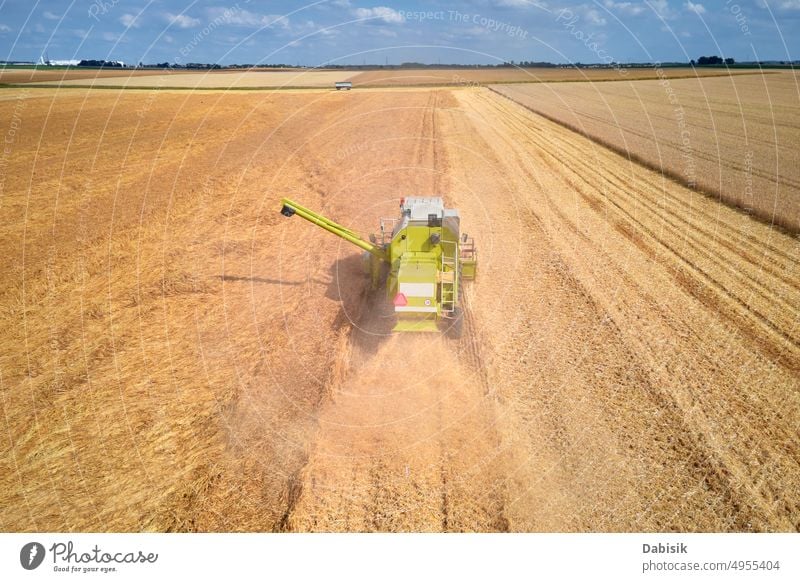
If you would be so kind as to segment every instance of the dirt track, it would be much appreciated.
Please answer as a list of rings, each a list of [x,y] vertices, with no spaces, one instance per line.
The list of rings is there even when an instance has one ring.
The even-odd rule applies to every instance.
[[[0,357],[10,448],[4,450],[3,529],[354,530],[584,531],[631,530],[800,530],[800,424],[797,241],[671,182],[485,89],[336,94],[190,96],[158,95],[143,119],[144,126],[131,135],[124,112],[139,102],[128,96],[92,98],[93,111],[109,111],[101,168],[118,167],[127,192],[145,192],[143,199],[81,189],[78,158],[68,157],[58,215],[33,161],[37,135],[20,143],[17,161],[41,215],[26,209],[23,184],[6,183],[8,224],[20,224],[7,241],[25,240],[27,264],[17,267],[13,243],[4,257],[7,342]],[[468,333],[459,343],[436,336],[388,336],[378,299],[366,293],[357,252],[310,225],[278,216],[278,199],[287,194],[367,233],[379,216],[394,216],[399,196],[439,192],[462,213],[464,227],[480,244],[480,278],[468,288]],[[48,122],[53,136],[62,135],[82,97],[68,97]],[[105,170],[82,167],[89,180],[105,180]],[[89,129],[74,144],[92,152]],[[138,156],[128,165],[122,156],[131,142]]]

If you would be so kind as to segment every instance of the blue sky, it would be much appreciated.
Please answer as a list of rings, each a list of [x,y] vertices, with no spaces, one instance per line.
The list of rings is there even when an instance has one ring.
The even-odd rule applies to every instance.
[[[0,0],[0,59],[35,60],[46,51],[51,59],[92,58],[142,62],[284,63],[305,65],[420,62],[437,63],[496,63],[506,61],[596,62],[683,61],[702,55],[717,54],[739,60],[800,60],[800,0],[643,0],[591,0],[583,1],[493,0],[431,1],[385,0],[328,0],[301,2],[245,0],[222,2],[218,0],[96,0],[90,1]]]

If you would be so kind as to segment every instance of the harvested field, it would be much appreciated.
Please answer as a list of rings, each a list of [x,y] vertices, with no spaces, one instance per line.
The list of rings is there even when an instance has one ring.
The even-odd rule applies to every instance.
[[[107,78],[115,78],[118,84],[128,77],[142,77],[158,75],[180,75],[186,73],[178,71],[166,72],[160,69],[148,70],[113,69],[71,68],[67,69],[51,68],[0,68],[0,83],[9,84],[15,84],[39,82],[69,81],[85,79]]]
[[[529,108],[613,148],[621,153],[770,222],[800,232],[800,84],[794,72],[768,74],[706,79],[685,79],[629,83],[517,85],[497,86],[495,90]]]
[[[277,71],[259,70],[261,71],[244,70],[246,71],[212,71],[204,72],[184,71],[153,75],[140,75],[136,73],[118,77],[107,76],[71,78],[58,82],[60,86],[120,87],[133,88],[168,87],[194,89],[216,88],[227,89],[269,87],[333,87],[335,82],[347,79],[351,74],[350,72],[307,70]],[[33,85],[39,84],[52,85],[53,79],[45,82],[29,83]]]
[[[615,81],[621,79],[657,79],[657,72],[653,67],[624,69],[622,73],[614,69],[520,68],[509,67],[492,69],[417,69],[381,70],[353,73],[349,80],[356,86],[450,85],[557,82],[576,81]],[[705,76],[723,76],[745,74],[751,74],[752,71],[730,71],[715,69],[667,68],[662,71],[669,78]]]
[[[484,88],[452,90],[206,94],[20,90],[0,104],[4,118],[21,119],[12,148],[3,159],[0,254],[0,387],[6,436],[0,448],[0,530],[351,531],[795,531],[800,529],[800,382],[798,241],[671,181]],[[467,331],[459,342],[434,335],[387,335],[380,297],[367,293],[358,250],[303,221],[279,216],[279,198],[288,195],[358,231],[372,232],[378,216],[394,216],[399,196],[435,192],[461,211],[464,227],[480,244],[480,274],[467,290]]]
[[[456,85],[574,81],[612,81],[621,79],[621,74],[612,69],[560,69],[546,68],[532,69],[500,68],[496,69],[409,69],[361,72],[344,70],[336,71],[309,69],[278,70],[273,69],[224,70],[202,72],[185,70],[165,71],[161,70],[65,69],[0,69],[0,83],[43,85],[146,88],[157,87],[192,88],[199,89],[301,87],[332,87],[336,81],[350,80],[357,87],[411,86],[420,85]],[[753,71],[727,71],[716,69],[669,68],[663,71],[670,78],[709,76],[747,75]],[[625,69],[624,79],[652,79],[657,77],[654,68]]]

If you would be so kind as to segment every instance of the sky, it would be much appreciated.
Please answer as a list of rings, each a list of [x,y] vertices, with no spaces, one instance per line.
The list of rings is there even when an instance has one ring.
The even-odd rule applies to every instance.
[[[686,62],[702,55],[718,55],[739,60],[800,60],[800,0],[661,0],[627,1],[605,0],[570,1],[506,0],[419,1],[407,0],[319,0],[308,2],[253,0],[101,0],[86,1],[0,0],[0,60],[38,60],[44,53],[51,59],[101,59],[151,63],[287,64],[311,66],[361,64],[399,64],[405,62],[476,64],[529,61],[568,63]]]

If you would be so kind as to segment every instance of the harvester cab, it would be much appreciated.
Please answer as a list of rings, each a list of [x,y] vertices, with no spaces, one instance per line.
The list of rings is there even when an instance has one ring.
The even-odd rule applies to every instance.
[[[387,265],[386,291],[397,318],[394,331],[436,332],[442,326],[453,337],[460,337],[463,325],[461,281],[476,278],[477,253],[473,239],[461,232],[458,210],[445,208],[441,197],[412,197],[400,199],[400,217],[380,219],[379,231],[365,240],[356,233],[288,199],[282,199],[282,215],[289,217],[295,214],[354,244],[363,250],[366,269],[370,273],[373,288],[378,288]]]

